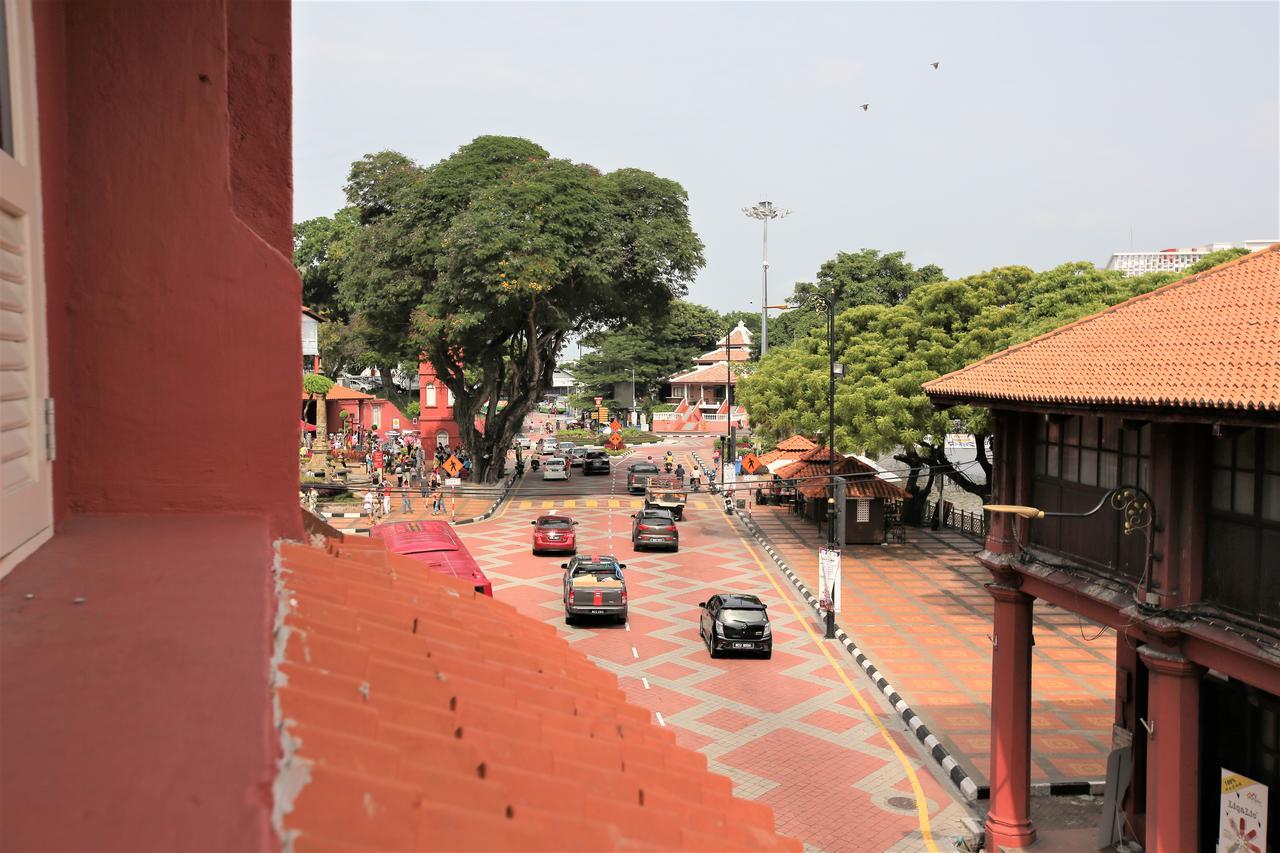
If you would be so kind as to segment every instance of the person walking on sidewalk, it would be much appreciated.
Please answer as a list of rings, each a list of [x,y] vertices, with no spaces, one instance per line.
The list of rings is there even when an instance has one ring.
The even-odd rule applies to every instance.
[[[371,519],[373,519],[375,514],[374,509],[375,495],[373,490],[369,489],[365,493],[363,497],[364,513]]]
[[[407,514],[412,512],[411,491],[408,487],[401,490],[401,511]]]

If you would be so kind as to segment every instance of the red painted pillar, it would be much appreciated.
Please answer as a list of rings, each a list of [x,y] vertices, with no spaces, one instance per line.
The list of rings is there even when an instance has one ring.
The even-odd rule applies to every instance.
[[[1148,646],[1141,646],[1139,653],[1148,670],[1148,729],[1143,729],[1148,737],[1147,760],[1147,822],[1146,849],[1150,851],[1176,853],[1199,848],[1199,765],[1200,679],[1205,669],[1175,652],[1167,652]]]
[[[992,582],[986,586],[994,599],[994,642],[992,665],[990,804],[985,826],[988,850],[1025,847],[1036,841],[1036,831],[1029,814],[1031,749],[1032,606],[1035,598],[1012,586]]]

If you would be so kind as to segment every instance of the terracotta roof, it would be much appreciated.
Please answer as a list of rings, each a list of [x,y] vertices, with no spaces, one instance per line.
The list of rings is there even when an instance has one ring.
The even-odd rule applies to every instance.
[[[777,443],[776,449],[785,451],[805,453],[818,447],[817,443],[802,435],[796,434]]]
[[[326,400],[333,401],[370,399],[375,399],[374,395],[367,394],[347,387],[339,384],[334,384],[326,395]],[[311,399],[304,389],[301,395],[301,399],[306,400]]]
[[[734,385],[738,384],[738,376],[731,371],[726,371],[725,361],[718,364],[695,368],[685,373],[675,375],[667,381],[672,384],[695,384],[724,385],[726,380],[726,372],[730,373],[730,384]]]
[[[708,772],[706,756],[677,745],[672,730],[655,726],[648,711],[627,702],[613,675],[597,667],[559,637],[554,626],[518,614],[509,604],[475,593],[470,585],[430,571],[408,558],[388,554],[377,541],[352,537],[324,548],[282,544],[274,683],[283,753],[275,790],[282,831],[292,844],[315,849],[461,850],[666,849],[801,849],[800,843],[776,836],[771,808],[733,797],[731,780]]]
[[[735,362],[740,362],[749,360],[749,353],[744,349],[735,348],[728,351],[728,357],[726,360],[726,349],[720,348],[699,356],[695,361],[699,364],[722,363],[727,360]]]
[[[723,347],[727,343],[731,345],[750,345],[752,338],[751,332],[747,329],[742,321],[739,321],[738,325],[732,329],[727,337],[720,338],[717,342],[717,347]]]
[[[1280,243],[1139,296],[928,382],[922,388],[932,397],[948,401],[1015,401],[1117,406],[1154,406],[1280,412]]]
[[[846,496],[858,498],[883,498],[893,500],[905,499],[907,495],[903,489],[879,477],[877,469],[856,458],[836,454],[836,475],[852,477],[846,481]],[[774,473],[777,478],[802,480],[829,476],[830,455],[825,447],[817,447],[804,454],[794,462]],[[829,481],[814,479],[797,484],[797,491],[809,498],[826,493],[829,487]]]

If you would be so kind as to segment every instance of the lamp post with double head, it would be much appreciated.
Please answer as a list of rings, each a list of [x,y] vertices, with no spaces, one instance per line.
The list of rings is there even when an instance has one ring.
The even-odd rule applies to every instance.
[[[772,219],[784,218],[793,211],[787,209],[777,208],[770,202],[766,200],[742,209],[748,217],[762,221],[763,225],[762,274],[761,330],[760,347],[761,358],[765,355],[768,349],[767,314],[768,299],[767,292],[768,271],[767,244],[768,222]]]

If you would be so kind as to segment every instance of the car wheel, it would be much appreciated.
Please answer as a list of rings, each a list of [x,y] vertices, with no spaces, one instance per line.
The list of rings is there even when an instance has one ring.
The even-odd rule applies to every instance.
[[[566,625],[573,625],[573,619],[574,619],[573,615],[566,611],[564,619]]]
[[[767,660],[771,659],[772,653],[771,647],[764,651],[762,655],[763,659]]]
[[[709,641],[708,643],[709,653],[710,657],[714,659],[720,658],[722,654],[719,650],[715,649],[714,642]]]

